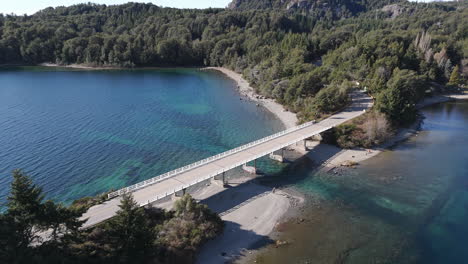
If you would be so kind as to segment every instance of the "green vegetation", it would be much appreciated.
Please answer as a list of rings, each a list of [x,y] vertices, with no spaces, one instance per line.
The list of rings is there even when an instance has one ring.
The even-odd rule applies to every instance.
[[[392,127],[385,115],[376,111],[371,111],[349,122],[337,127],[332,133],[334,134],[332,138],[335,140],[337,145],[343,148],[366,147],[366,148],[383,143],[392,136]]]
[[[457,86],[461,85],[461,79],[459,71],[459,68],[457,64],[452,71],[448,84],[449,85],[453,86]]]
[[[121,201],[120,208],[115,217],[97,226],[85,230],[79,229],[84,222],[78,219],[87,208],[77,209],[73,207],[67,208],[52,201],[43,201],[43,194],[41,189],[32,182],[30,178],[18,169],[13,174],[13,179],[6,212],[0,215],[0,263],[126,263],[145,262],[168,263],[180,262],[189,263],[193,261],[194,252],[206,241],[213,238],[223,230],[223,223],[221,219],[204,205],[199,204],[187,194],[176,202],[174,211],[166,211],[155,208],[140,208],[130,195],[123,196]]]
[[[468,26],[463,22],[468,18],[467,1],[446,3],[413,3],[402,1],[355,0],[329,1],[258,0],[254,1],[234,0],[228,9],[184,10],[162,8],[149,4],[132,3],[116,6],[88,4],[45,9],[31,16],[0,16],[0,64],[36,64],[44,62],[63,64],[75,63],[100,66],[224,66],[240,72],[263,95],[275,99],[290,110],[298,113],[302,121],[320,118],[341,109],[346,103],[346,94],[358,81],[377,101],[377,111],[383,112],[394,126],[405,125],[415,119],[414,104],[425,95],[429,82],[445,85],[454,73],[452,84],[465,82],[467,76],[457,74],[467,70],[454,71],[456,66],[466,67]]]

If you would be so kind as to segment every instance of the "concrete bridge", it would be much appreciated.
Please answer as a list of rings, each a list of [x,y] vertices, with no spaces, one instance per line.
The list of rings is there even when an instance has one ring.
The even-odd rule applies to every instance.
[[[362,114],[372,106],[372,100],[366,95],[360,92],[356,92],[351,95],[352,102],[351,105],[342,111],[319,122],[309,122],[252,142],[242,146],[208,158],[144,181],[109,194],[110,200],[98,205],[91,207],[82,217],[82,219],[88,219],[84,226],[85,228],[97,224],[114,216],[119,207],[121,195],[130,192],[133,194],[135,200],[142,206],[148,205],[168,196],[178,193],[184,193],[187,188],[206,180],[213,179],[221,180],[224,185],[224,173],[232,169],[241,166],[247,171],[251,173],[257,172],[255,166],[247,166],[248,162],[254,161],[259,158],[268,155],[273,159],[282,161],[282,155],[274,155],[275,152],[291,145],[304,141],[304,148],[306,139],[319,134],[341,124]]]

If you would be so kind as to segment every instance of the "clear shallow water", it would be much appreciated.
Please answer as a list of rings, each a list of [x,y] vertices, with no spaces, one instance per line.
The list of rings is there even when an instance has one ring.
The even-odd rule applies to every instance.
[[[148,70],[76,71],[60,69],[25,68],[0,70],[0,201],[4,201],[11,179],[11,171],[16,168],[22,168],[34,177],[35,182],[44,187],[47,197],[68,203],[83,196],[92,195],[138,182],[273,133],[283,129],[282,123],[270,113],[252,103],[240,100],[233,81],[218,73],[188,69],[166,70]],[[264,170],[271,169],[270,163],[263,161]]]
[[[468,231],[468,101],[441,104],[424,109],[423,113],[426,117],[420,133],[415,137],[376,157],[362,163],[357,169],[336,175],[322,174],[312,174],[308,165],[292,174],[303,178],[294,185],[308,197],[308,204],[301,216],[305,221],[291,221],[281,226],[284,231],[279,237],[292,243],[288,246],[277,248],[271,247],[261,252],[257,263],[423,263],[427,264],[458,263],[468,263],[468,252],[465,247]]]

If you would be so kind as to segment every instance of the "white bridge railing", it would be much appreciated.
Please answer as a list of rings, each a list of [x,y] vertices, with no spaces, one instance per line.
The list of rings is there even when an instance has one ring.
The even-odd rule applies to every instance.
[[[228,156],[239,152],[252,147],[274,139],[289,133],[308,127],[316,123],[312,121],[303,124],[274,134],[269,136],[249,143],[241,146],[213,156],[207,158],[193,163],[183,167],[176,169],[155,177],[124,188],[118,190],[114,192],[109,193],[108,196],[109,199],[140,189],[175,176],[185,172],[192,169],[199,167],[211,162]]]

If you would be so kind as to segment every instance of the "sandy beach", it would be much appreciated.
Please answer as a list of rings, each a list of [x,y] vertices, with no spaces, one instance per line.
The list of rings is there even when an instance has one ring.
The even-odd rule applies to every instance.
[[[242,75],[226,68],[220,67],[208,67],[202,69],[209,70],[215,70],[223,73],[227,76],[233,80],[237,82],[238,88],[241,95],[246,97],[250,100],[257,102],[267,109],[272,113],[277,116],[278,119],[282,121],[286,128],[290,128],[297,125],[298,121],[296,114],[288,111],[280,104],[279,104],[272,99],[265,98],[257,94],[247,81],[242,77]]]
[[[121,67],[109,66],[91,66],[83,64],[74,64],[64,65],[52,63],[42,63],[38,65],[44,67],[57,67],[74,69],[89,70],[96,70],[115,69],[121,69]]]

